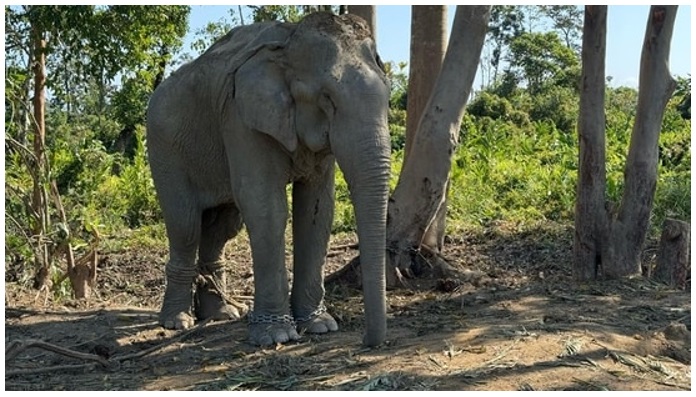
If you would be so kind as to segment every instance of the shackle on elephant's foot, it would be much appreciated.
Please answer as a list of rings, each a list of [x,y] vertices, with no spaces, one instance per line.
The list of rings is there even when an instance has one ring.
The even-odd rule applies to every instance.
[[[248,316],[249,322],[249,340],[254,344],[258,346],[270,346],[276,344],[281,344],[299,340],[300,336],[296,329],[296,325],[291,315],[261,315],[250,312]]]
[[[296,318],[297,328],[300,334],[306,333],[321,334],[338,331],[339,327],[335,319],[327,312],[325,307],[323,305],[309,316]]]

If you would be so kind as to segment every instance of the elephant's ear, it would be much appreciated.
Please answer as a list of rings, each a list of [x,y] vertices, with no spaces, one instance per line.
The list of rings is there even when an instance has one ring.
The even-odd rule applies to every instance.
[[[293,100],[285,82],[283,68],[264,53],[260,53],[246,62],[237,69],[234,79],[234,93],[235,103],[242,120],[248,127],[270,135],[282,144],[288,151],[292,152],[296,150],[298,142],[294,127]],[[268,49],[263,52],[273,52]]]

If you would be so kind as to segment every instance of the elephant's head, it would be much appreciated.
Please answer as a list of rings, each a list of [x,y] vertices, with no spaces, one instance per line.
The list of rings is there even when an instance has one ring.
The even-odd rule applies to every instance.
[[[385,235],[388,188],[390,144],[387,119],[389,92],[388,83],[366,23],[358,17],[349,14],[339,16],[328,13],[316,13],[308,16],[298,25],[277,24],[267,28],[233,60],[234,78],[234,100],[240,115],[247,126],[272,136],[292,153],[301,144],[316,152],[330,149],[347,180],[355,210],[361,258],[366,321],[365,344],[371,346],[382,344],[386,336],[385,257]]]

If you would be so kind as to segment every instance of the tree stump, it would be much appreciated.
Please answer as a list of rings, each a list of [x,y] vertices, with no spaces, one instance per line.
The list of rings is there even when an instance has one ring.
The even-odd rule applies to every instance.
[[[688,278],[690,274],[690,223],[672,219],[665,219],[657,256],[657,263],[654,271],[653,278],[668,285],[681,289],[686,289]]]

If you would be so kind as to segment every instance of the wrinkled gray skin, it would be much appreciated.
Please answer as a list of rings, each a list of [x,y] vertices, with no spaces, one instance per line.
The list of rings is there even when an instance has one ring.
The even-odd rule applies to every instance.
[[[150,101],[147,119],[148,152],[153,178],[167,228],[170,256],[166,269],[166,290],[159,319],[166,328],[183,329],[193,325],[195,317],[220,319],[239,318],[242,312],[219,297],[211,283],[200,283],[200,275],[212,277],[224,287],[224,270],[220,261],[224,245],[246,223],[252,249],[255,284],[254,304],[249,326],[250,340],[261,346],[299,339],[298,331],[322,333],[339,329],[331,314],[319,311],[324,298],[323,269],[334,209],[334,158],[346,177],[354,205],[363,270],[366,329],[363,342],[370,347],[383,343],[386,333],[385,272],[385,234],[389,168],[388,85],[365,22],[354,15],[310,14],[299,24],[268,23],[254,24],[234,29],[193,62],[182,67],[158,87]],[[292,182],[292,218],[294,242],[294,275],[291,295],[284,260],[284,235],[288,214],[285,186]]]

